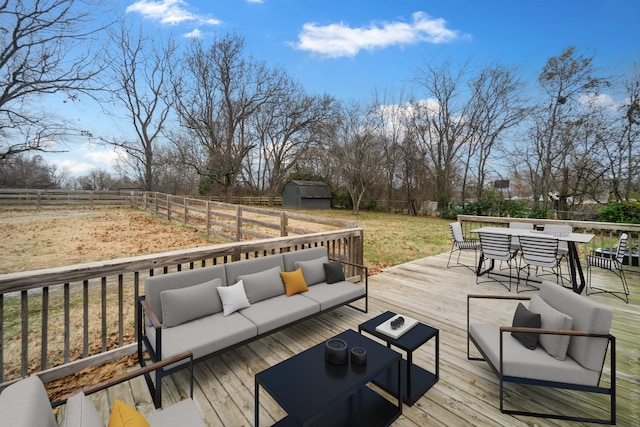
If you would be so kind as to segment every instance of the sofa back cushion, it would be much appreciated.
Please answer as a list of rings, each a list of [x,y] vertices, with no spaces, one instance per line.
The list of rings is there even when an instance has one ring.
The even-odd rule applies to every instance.
[[[327,255],[319,258],[306,261],[296,261],[295,264],[296,269],[301,268],[306,284],[310,286],[313,285],[324,282],[326,282],[326,275],[325,271],[324,264],[329,262]]]
[[[288,252],[282,253],[284,264],[284,271],[294,271],[297,267],[295,262],[315,260],[324,257],[328,257],[328,253],[326,247],[322,246],[310,248]],[[306,273],[305,278],[306,280]]]
[[[216,265],[211,267],[197,268],[193,270],[181,271],[174,273],[165,274],[158,276],[148,277],[144,282],[144,292],[145,298],[160,321],[163,322],[162,313],[162,301],[161,296],[162,292],[171,289],[180,289],[206,282],[216,279],[220,279],[221,286],[227,286],[227,280],[226,271],[223,265]],[[222,303],[218,300],[219,307],[214,308],[217,312],[222,310]]]
[[[222,304],[218,293],[217,288],[221,286],[221,280],[218,278],[199,284],[177,289],[166,290],[161,292],[161,299],[163,323],[163,327],[173,327],[205,316],[214,314],[222,311]]]
[[[250,304],[258,303],[257,302],[285,294],[285,288],[280,273],[282,270],[280,266],[276,266],[265,270],[254,273],[242,275],[238,276],[238,281],[242,281],[244,284],[244,289],[248,300]]]
[[[19,427],[31,427],[35,426],[50,427],[55,427],[57,426],[48,397],[43,384],[39,377],[35,376],[31,376],[10,385],[1,392],[0,397],[0,424],[4,426]]]
[[[572,318],[572,329],[599,334],[609,334],[612,322],[612,312],[609,308],[597,303],[585,296],[577,294],[554,283],[544,281],[540,287],[540,296],[550,305],[558,310],[563,312]],[[567,355],[586,368],[597,371],[601,370],[605,359],[608,343],[607,338],[583,337],[571,337]]]

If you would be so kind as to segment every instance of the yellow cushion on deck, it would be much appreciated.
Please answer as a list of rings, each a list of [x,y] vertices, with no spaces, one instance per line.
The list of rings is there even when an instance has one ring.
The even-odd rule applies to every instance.
[[[138,412],[133,408],[120,400],[115,400],[110,416],[108,427],[150,427],[150,426],[146,419]]]

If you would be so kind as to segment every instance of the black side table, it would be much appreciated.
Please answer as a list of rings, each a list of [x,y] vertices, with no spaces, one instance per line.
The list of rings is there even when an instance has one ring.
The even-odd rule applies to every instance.
[[[403,350],[407,353],[406,360],[402,359],[402,384],[407,384],[403,389],[402,401],[410,407],[439,380],[439,330],[424,324],[420,322],[397,339],[376,331],[376,327],[397,314],[388,311],[372,319],[359,325],[358,329],[359,333],[365,332],[386,342],[389,349],[393,346]],[[412,363],[412,352],[427,342],[435,336],[435,374]],[[375,378],[374,383],[393,395],[397,389],[397,373],[392,369]]]

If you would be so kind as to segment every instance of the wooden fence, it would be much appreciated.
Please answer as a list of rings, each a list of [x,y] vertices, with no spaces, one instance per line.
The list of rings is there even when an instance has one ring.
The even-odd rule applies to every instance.
[[[97,365],[135,352],[135,302],[143,290],[144,279],[149,276],[190,269],[322,245],[326,247],[331,257],[359,264],[363,263],[363,231],[359,227],[296,236],[237,242],[120,259],[0,275],[0,384],[35,372],[41,372],[44,381],[49,381],[74,373],[88,366]]]
[[[637,269],[638,265],[639,248],[640,240],[640,225],[636,224],[628,224],[587,221],[555,220],[520,218],[511,218],[464,215],[458,215],[458,220],[462,225],[463,231],[467,236],[469,230],[484,226],[508,226],[509,222],[524,222],[534,224],[535,227],[542,228],[547,224],[564,224],[572,226],[574,232],[578,232],[595,234],[595,238],[590,243],[582,245],[578,248],[581,254],[586,254],[592,251],[602,251],[617,247],[619,237],[621,233],[626,232],[629,236],[628,245],[630,257],[627,268],[633,269]]]
[[[130,201],[139,208],[183,225],[195,228],[209,235],[216,235],[231,241],[239,241],[253,239],[261,239],[294,235],[302,235],[314,232],[340,228],[352,228],[357,226],[357,222],[326,218],[281,210],[273,210],[255,207],[217,202],[195,198],[152,192],[147,192],[137,196],[133,196]]]

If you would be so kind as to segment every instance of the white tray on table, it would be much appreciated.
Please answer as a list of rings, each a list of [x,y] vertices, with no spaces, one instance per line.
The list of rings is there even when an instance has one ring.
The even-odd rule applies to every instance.
[[[381,324],[376,327],[376,331],[384,334],[392,338],[396,339],[398,338],[418,324],[418,321],[405,315],[396,315]],[[400,317],[404,317],[404,324],[400,327],[396,329],[391,329],[391,322]]]

